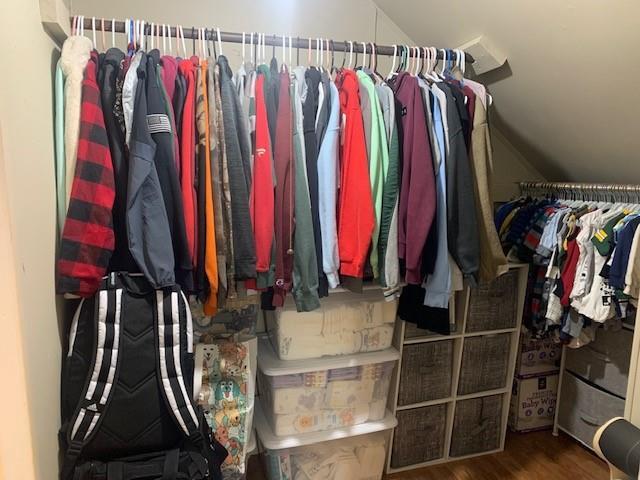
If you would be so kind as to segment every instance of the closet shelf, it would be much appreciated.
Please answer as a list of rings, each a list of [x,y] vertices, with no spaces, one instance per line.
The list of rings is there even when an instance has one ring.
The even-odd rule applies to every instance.
[[[258,341],[259,369],[265,374],[269,376],[278,376],[341,368],[353,367],[377,363],[393,361],[397,361],[400,357],[398,350],[392,347],[385,350],[375,352],[359,353],[341,356],[332,356],[310,359],[284,361],[279,359],[275,352],[271,343],[266,335],[261,335]]]
[[[256,402],[254,421],[257,432],[262,446],[270,450],[277,450],[302,446],[333,440],[393,429],[397,424],[397,420],[391,412],[387,410],[384,418],[380,420],[367,422],[347,427],[316,432],[294,435],[290,435],[279,437],[275,435],[264,414],[260,402]]]
[[[509,393],[511,392],[511,386],[507,386],[502,388],[472,393],[471,394],[457,395],[456,398],[457,401],[484,397]]]
[[[444,340],[449,340],[461,338],[463,335],[459,333],[448,335],[434,335],[419,337],[404,339],[403,344],[405,345],[409,345],[425,343]]]
[[[498,453],[504,450],[500,448],[492,450],[458,457],[447,456],[437,459],[425,462],[395,468],[391,467],[387,469],[387,473],[391,474],[398,473],[421,468],[438,465],[440,464],[462,460],[476,457],[489,455],[494,453]]]
[[[495,335],[507,333],[512,333],[518,331],[518,327],[513,327],[515,328],[510,328],[490,330],[486,330],[474,332],[469,332],[464,335],[467,338],[471,337],[484,336]]]
[[[416,408],[426,407],[436,405],[445,404],[453,402],[454,397],[447,397],[445,398],[437,399],[421,402],[414,403],[405,405],[398,405],[396,408],[397,411],[408,410]]]

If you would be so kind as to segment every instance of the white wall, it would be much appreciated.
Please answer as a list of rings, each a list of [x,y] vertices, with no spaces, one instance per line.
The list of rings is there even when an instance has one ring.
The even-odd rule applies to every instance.
[[[57,56],[55,45],[44,32],[40,23],[38,0],[1,0],[0,5],[0,40],[3,66],[0,78],[0,135],[2,139],[0,154],[0,284],[0,322],[3,332],[0,354],[2,391],[0,395],[2,473],[6,479],[49,480],[57,477],[57,433],[59,421],[59,395],[60,349],[54,287],[55,237],[55,202],[52,107],[52,67]]]

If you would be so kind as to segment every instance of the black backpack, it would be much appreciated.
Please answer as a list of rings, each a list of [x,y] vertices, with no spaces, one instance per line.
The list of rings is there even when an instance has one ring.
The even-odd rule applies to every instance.
[[[104,280],[94,297],[82,300],[75,313],[70,330],[67,355],[63,360],[61,397],[62,424],[59,437],[63,456],[60,480],[152,480],[221,478],[220,466],[228,453],[213,437],[201,410],[193,401],[193,376],[194,366],[192,321],[188,303],[178,286],[155,291],[142,275],[111,273]]]

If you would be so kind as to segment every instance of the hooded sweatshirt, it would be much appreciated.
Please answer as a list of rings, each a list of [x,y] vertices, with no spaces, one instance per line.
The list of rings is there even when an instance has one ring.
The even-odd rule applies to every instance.
[[[359,98],[359,86],[356,72],[345,69],[338,73],[336,82],[339,92],[341,113],[343,121],[341,151],[340,190],[338,206],[338,237],[340,260],[340,274],[362,279],[375,222],[374,210],[370,184],[363,121]]]
[[[401,132],[402,171],[399,206],[398,235],[399,258],[404,259],[406,271],[406,282],[412,284],[422,284],[421,272],[423,249],[433,222],[436,210],[436,196],[435,177],[422,94],[417,79],[406,72],[401,72],[394,80],[392,87],[395,92],[399,115],[399,124]]]

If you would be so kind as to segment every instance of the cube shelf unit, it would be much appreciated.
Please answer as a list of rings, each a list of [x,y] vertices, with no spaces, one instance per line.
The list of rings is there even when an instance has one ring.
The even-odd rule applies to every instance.
[[[400,359],[394,370],[388,408],[398,419],[399,423],[392,436],[387,455],[387,473],[394,473],[502,451],[505,443],[508,413],[527,282],[528,268],[527,264],[512,264],[502,280],[514,283],[509,291],[516,299],[502,299],[516,304],[510,327],[481,330],[475,325],[469,330],[468,320],[472,301],[471,287],[465,283],[463,290],[455,292],[450,302],[449,314],[452,331],[450,335],[431,334],[401,320],[397,320],[393,343],[400,353]],[[504,376],[497,387],[482,388],[481,382],[491,374],[476,377],[462,374],[465,347],[471,352],[475,347],[488,348],[488,352],[499,353],[501,343],[509,349],[502,355]],[[478,410],[479,403],[481,412],[488,410],[496,412],[493,425],[495,445],[485,450],[470,448],[473,452],[466,454],[463,440],[465,424],[463,417]],[[428,354],[423,358],[417,357],[418,362],[423,361],[415,380],[409,371],[404,373],[410,377],[411,388],[423,388],[422,392],[440,391],[436,398],[429,398],[425,401],[407,402],[406,393],[402,388],[403,368],[414,368],[418,365],[409,365],[406,357],[413,354],[419,344]],[[394,445],[406,437],[402,423],[404,414],[416,425],[421,424],[423,431],[415,435],[425,438],[412,438],[410,451],[399,446],[399,454],[409,457],[394,463]],[[449,376],[442,374],[430,384],[428,377],[433,374],[437,375],[441,368],[449,369]],[[444,430],[444,440],[441,445],[434,444],[433,436]],[[451,353],[451,359],[443,361],[438,356],[439,352]],[[427,460],[420,461],[421,453],[433,447],[426,455]],[[460,431],[458,437],[454,438],[455,425]],[[448,346],[431,342],[452,342]],[[443,408],[446,412],[443,424],[441,417]],[[411,464],[411,456],[418,460]],[[456,424],[456,414],[461,417]],[[461,393],[462,379],[465,383]],[[399,431],[401,439],[395,438]],[[480,429],[489,428],[483,424]],[[484,362],[471,362],[478,365]],[[489,303],[494,300],[485,298]]]

